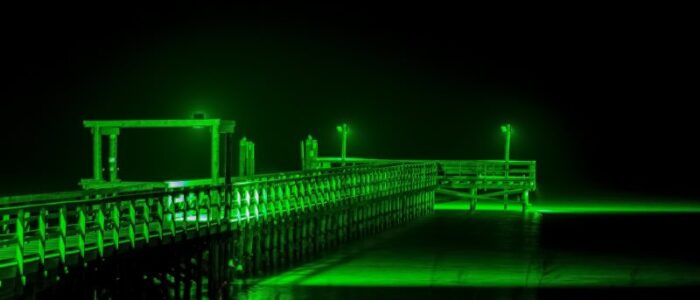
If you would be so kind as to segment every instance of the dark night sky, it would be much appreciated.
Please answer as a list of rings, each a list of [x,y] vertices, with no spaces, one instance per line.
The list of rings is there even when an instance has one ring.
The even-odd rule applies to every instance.
[[[506,120],[514,124],[513,159],[538,159],[541,193],[625,192],[698,196],[694,176],[700,166],[695,157],[695,111],[692,104],[697,98],[690,73],[696,72],[689,22],[680,15],[658,9],[620,8],[529,8],[540,13],[461,6],[371,6],[355,5],[276,7],[271,6],[112,8],[48,8],[42,12],[20,7],[9,11],[3,22],[6,91],[0,121],[3,131],[0,165],[0,195],[74,189],[79,178],[90,176],[90,138],[80,121],[88,119],[183,118],[200,109],[210,116],[237,120],[238,137],[245,135],[255,141],[259,171],[286,170],[298,168],[298,141],[310,133],[320,139],[322,155],[336,154],[339,147],[335,124],[345,121],[351,124],[350,155],[377,157],[482,159],[502,157],[502,139],[497,127]],[[131,180],[206,175],[206,133],[187,131],[154,132],[145,130],[123,134],[120,147],[122,176]]]

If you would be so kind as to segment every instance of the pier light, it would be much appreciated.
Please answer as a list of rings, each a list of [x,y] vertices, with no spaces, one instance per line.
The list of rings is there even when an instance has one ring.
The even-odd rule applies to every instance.
[[[505,144],[505,162],[508,163],[510,156],[510,143],[512,131],[512,127],[511,124],[507,123],[500,126],[500,128],[501,132],[505,134],[505,139],[506,137]]]
[[[336,130],[341,134],[341,153],[342,165],[345,165],[345,161],[347,156],[347,137],[349,130],[348,126],[345,122],[343,124],[336,126]]]

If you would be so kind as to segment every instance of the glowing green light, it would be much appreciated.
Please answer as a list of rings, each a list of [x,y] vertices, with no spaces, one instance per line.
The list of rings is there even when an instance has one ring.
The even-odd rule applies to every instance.
[[[519,214],[504,213],[499,203],[495,203],[494,212],[479,211],[468,215],[468,201],[450,201],[436,204],[436,208],[455,209],[460,204],[465,213],[446,210],[437,210],[435,216],[403,231],[381,235],[371,244],[357,246],[322,259],[262,280],[252,289],[259,293],[266,291],[277,291],[281,286],[301,289],[305,287],[538,287],[627,287],[632,285],[648,287],[696,285],[699,277],[696,266],[663,259],[653,260],[626,254],[592,255],[584,251],[558,252],[555,256],[545,259],[539,255],[538,242],[531,238],[539,236],[539,219],[531,219],[533,223],[523,232],[521,226],[523,220]],[[438,227],[441,237],[454,237],[453,242],[436,238],[437,244],[426,245],[415,241],[428,240]],[[516,227],[518,234],[505,235],[506,239],[484,237],[489,234],[509,230]],[[514,252],[505,249],[519,244]],[[474,229],[482,224],[495,226]],[[468,239],[477,236],[481,238],[476,242]],[[475,242],[477,247],[463,246]],[[630,280],[630,272],[634,273],[634,279]]]
[[[175,188],[184,187],[186,185],[186,181],[169,181],[171,182],[167,182],[168,187],[171,188]]]
[[[343,124],[336,127],[337,131],[342,134],[341,135],[341,157],[343,161],[346,159],[347,155],[347,136],[349,132],[348,124],[344,123]],[[344,161],[343,163],[343,167],[345,165]]]
[[[507,134],[511,134],[513,133],[513,129],[511,125],[512,124],[507,123],[500,126],[500,129],[502,133]]]
[[[700,204],[689,201],[675,200],[660,200],[656,201],[648,199],[598,199],[594,198],[588,199],[563,198],[556,200],[549,200],[545,202],[534,203],[531,211],[543,214],[623,214],[646,213],[700,213]],[[436,211],[445,210],[469,210],[469,202],[465,198],[460,200],[436,203],[434,208]],[[480,201],[478,211],[503,211],[502,203],[495,201]],[[507,211],[520,212],[520,207],[508,207]]]

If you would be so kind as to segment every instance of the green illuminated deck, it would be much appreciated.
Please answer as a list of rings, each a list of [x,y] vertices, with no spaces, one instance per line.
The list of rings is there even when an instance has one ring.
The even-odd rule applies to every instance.
[[[469,212],[467,201],[438,201],[435,213],[405,228],[396,229],[342,250],[332,256],[257,282],[247,293],[256,296],[276,296],[299,295],[318,289],[353,287],[360,288],[374,288],[379,292],[387,292],[381,288],[410,288],[414,290],[445,288],[571,288],[648,287],[678,287],[700,285],[700,266],[669,254],[668,250],[642,254],[624,249],[602,253],[572,245],[564,248],[558,241],[567,234],[569,240],[575,240],[576,232],[561,232],[557,227],[561,225],[571,226],[582,220],[574,216],[547,222],[549,214],[531,213],[524,217],[516,211],[504,212],[499,204],[494,204],[491,210],[488,204],[483,211]],[[667,247],[687,247],[693,245],[692,240],[668,239],[678,244]],[[622,247],[637,246],[606,239],[600,240]],[[672,206],[658,212],[663,213],[679,208],[685,211],[685,207]],[[606,228],[590,228],[593,234]],[[697,224],[700,220],[699,213],[693,220]],[[648,236],[651,244],[658,237]],[[655,226],[647,223],[641,230]],[[580,240],[581,245],[587,244],[588,240]],[[661,230],[678,230],[665,227]],[[640,224],[645,224],[643,217]]]

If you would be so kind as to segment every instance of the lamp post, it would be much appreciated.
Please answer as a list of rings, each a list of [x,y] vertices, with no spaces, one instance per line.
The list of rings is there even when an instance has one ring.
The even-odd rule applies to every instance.
[[[508,124],[501,125],[501,132],[505,134],[506,138],[505,142],[504,165],[504,170],[505,178],[507,181],[509,174],[510,148],[510,145],[512,129],[511,124],[507,123]],[[507,192],[504,187],[504,210],[507,210],[508,206],[508,196]]]
[[[505,170],[506,178],[508,175],[508,168],[510,157],[510,147],[511,135],[512,129],[511,124],[506,124],[501,126],[501,131],[506,135],[505,148],[505,164],[506,168]]]
[[[342,135],[341,138],[341,154],[342,166],[345,166],[345,162],[347,155],[347,137],[349,129],[348,128],[348,124],[344,123],[342,124],[337,126],[336,128],[338,132]]]

